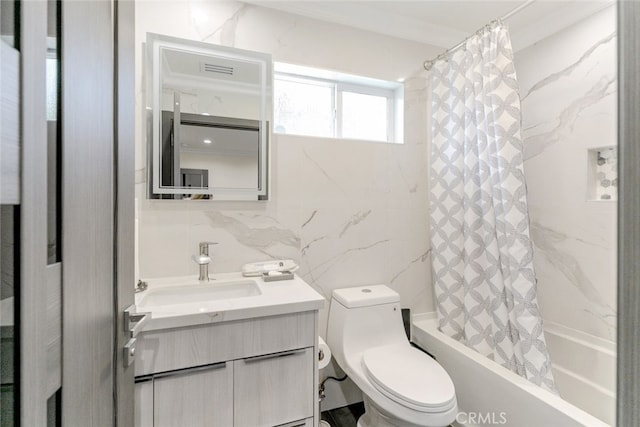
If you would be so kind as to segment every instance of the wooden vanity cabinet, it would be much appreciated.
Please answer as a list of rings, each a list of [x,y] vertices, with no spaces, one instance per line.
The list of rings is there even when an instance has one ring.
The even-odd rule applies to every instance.
[[[272,426],[283,424],[287,422],[304,419],[313,415],[313,357],[315,353],[313,347],[234,361],[234,427]]]
[[[190,369],[180,372],[154,376],[153,381],[153,413],[154,427],[198,426],[219,427],[228,427],[233,425],[233,362],[225,362],[198,368]]]
[[[201,427],[238,427],[309,426],[316,425],[318,417],[317,398],[317,363],[314,357],[317,353],[317,311],[312,311],[253,319],[155,331],[141,334],[138,344],[139,358],[136,362],[136,427],[173,427],[178,426]]]

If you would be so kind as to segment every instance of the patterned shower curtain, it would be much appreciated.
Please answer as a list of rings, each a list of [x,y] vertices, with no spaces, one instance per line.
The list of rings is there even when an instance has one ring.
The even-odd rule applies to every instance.
[[[530,237],[523,164],[519,93],[508,31],[502,23],[494,23],[467,40],[465,47],[455,52],[447,59],[435,62],[431,78],[432,119],[431,188],[430,194],[432,262],[440,330],[511,370],[548,390],[555,391],[549,356],[544,338],[536,291],[536,280],[532,262],[533,250]]]

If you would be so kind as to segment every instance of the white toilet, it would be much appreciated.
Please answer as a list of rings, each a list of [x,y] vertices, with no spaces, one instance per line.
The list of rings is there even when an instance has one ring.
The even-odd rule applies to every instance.
[[[378,285],[333,290],[328,321],[327,342],[336,361],[363,393],[366,413],[358,420],[358,427],[440,427],[449,425],[456,419],[457,407],[454,385],[446,371],[430,356],[411,346],[406,337],[402,321],[398,294],[384,285]]]

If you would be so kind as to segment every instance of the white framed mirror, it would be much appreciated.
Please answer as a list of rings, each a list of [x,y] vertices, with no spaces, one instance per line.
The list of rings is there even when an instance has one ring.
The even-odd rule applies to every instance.
[[[269,125],[272,113],[272,62],[269,54],[238,49],[155,34],[147,32],[146,93],[148,156],[148,198],[157,199],[263,200],[268,199]]]

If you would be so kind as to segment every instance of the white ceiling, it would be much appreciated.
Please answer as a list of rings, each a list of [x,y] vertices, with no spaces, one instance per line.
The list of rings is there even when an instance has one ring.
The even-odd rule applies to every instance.
[[[348,1],[337,0],[309,1],[245,0],[249,3],[321,20],[345,25],[409,40],[421,42],[443,48],[452,47],[489,22],[504,15],[528,1],[525,0],[503,0],[499,1],[473,0],[420,0],[408,1],[370,0]],[[518,50],[528,46],[613,4],[615,0],[535,0],[505,22],[509,25],[514,50]]]

